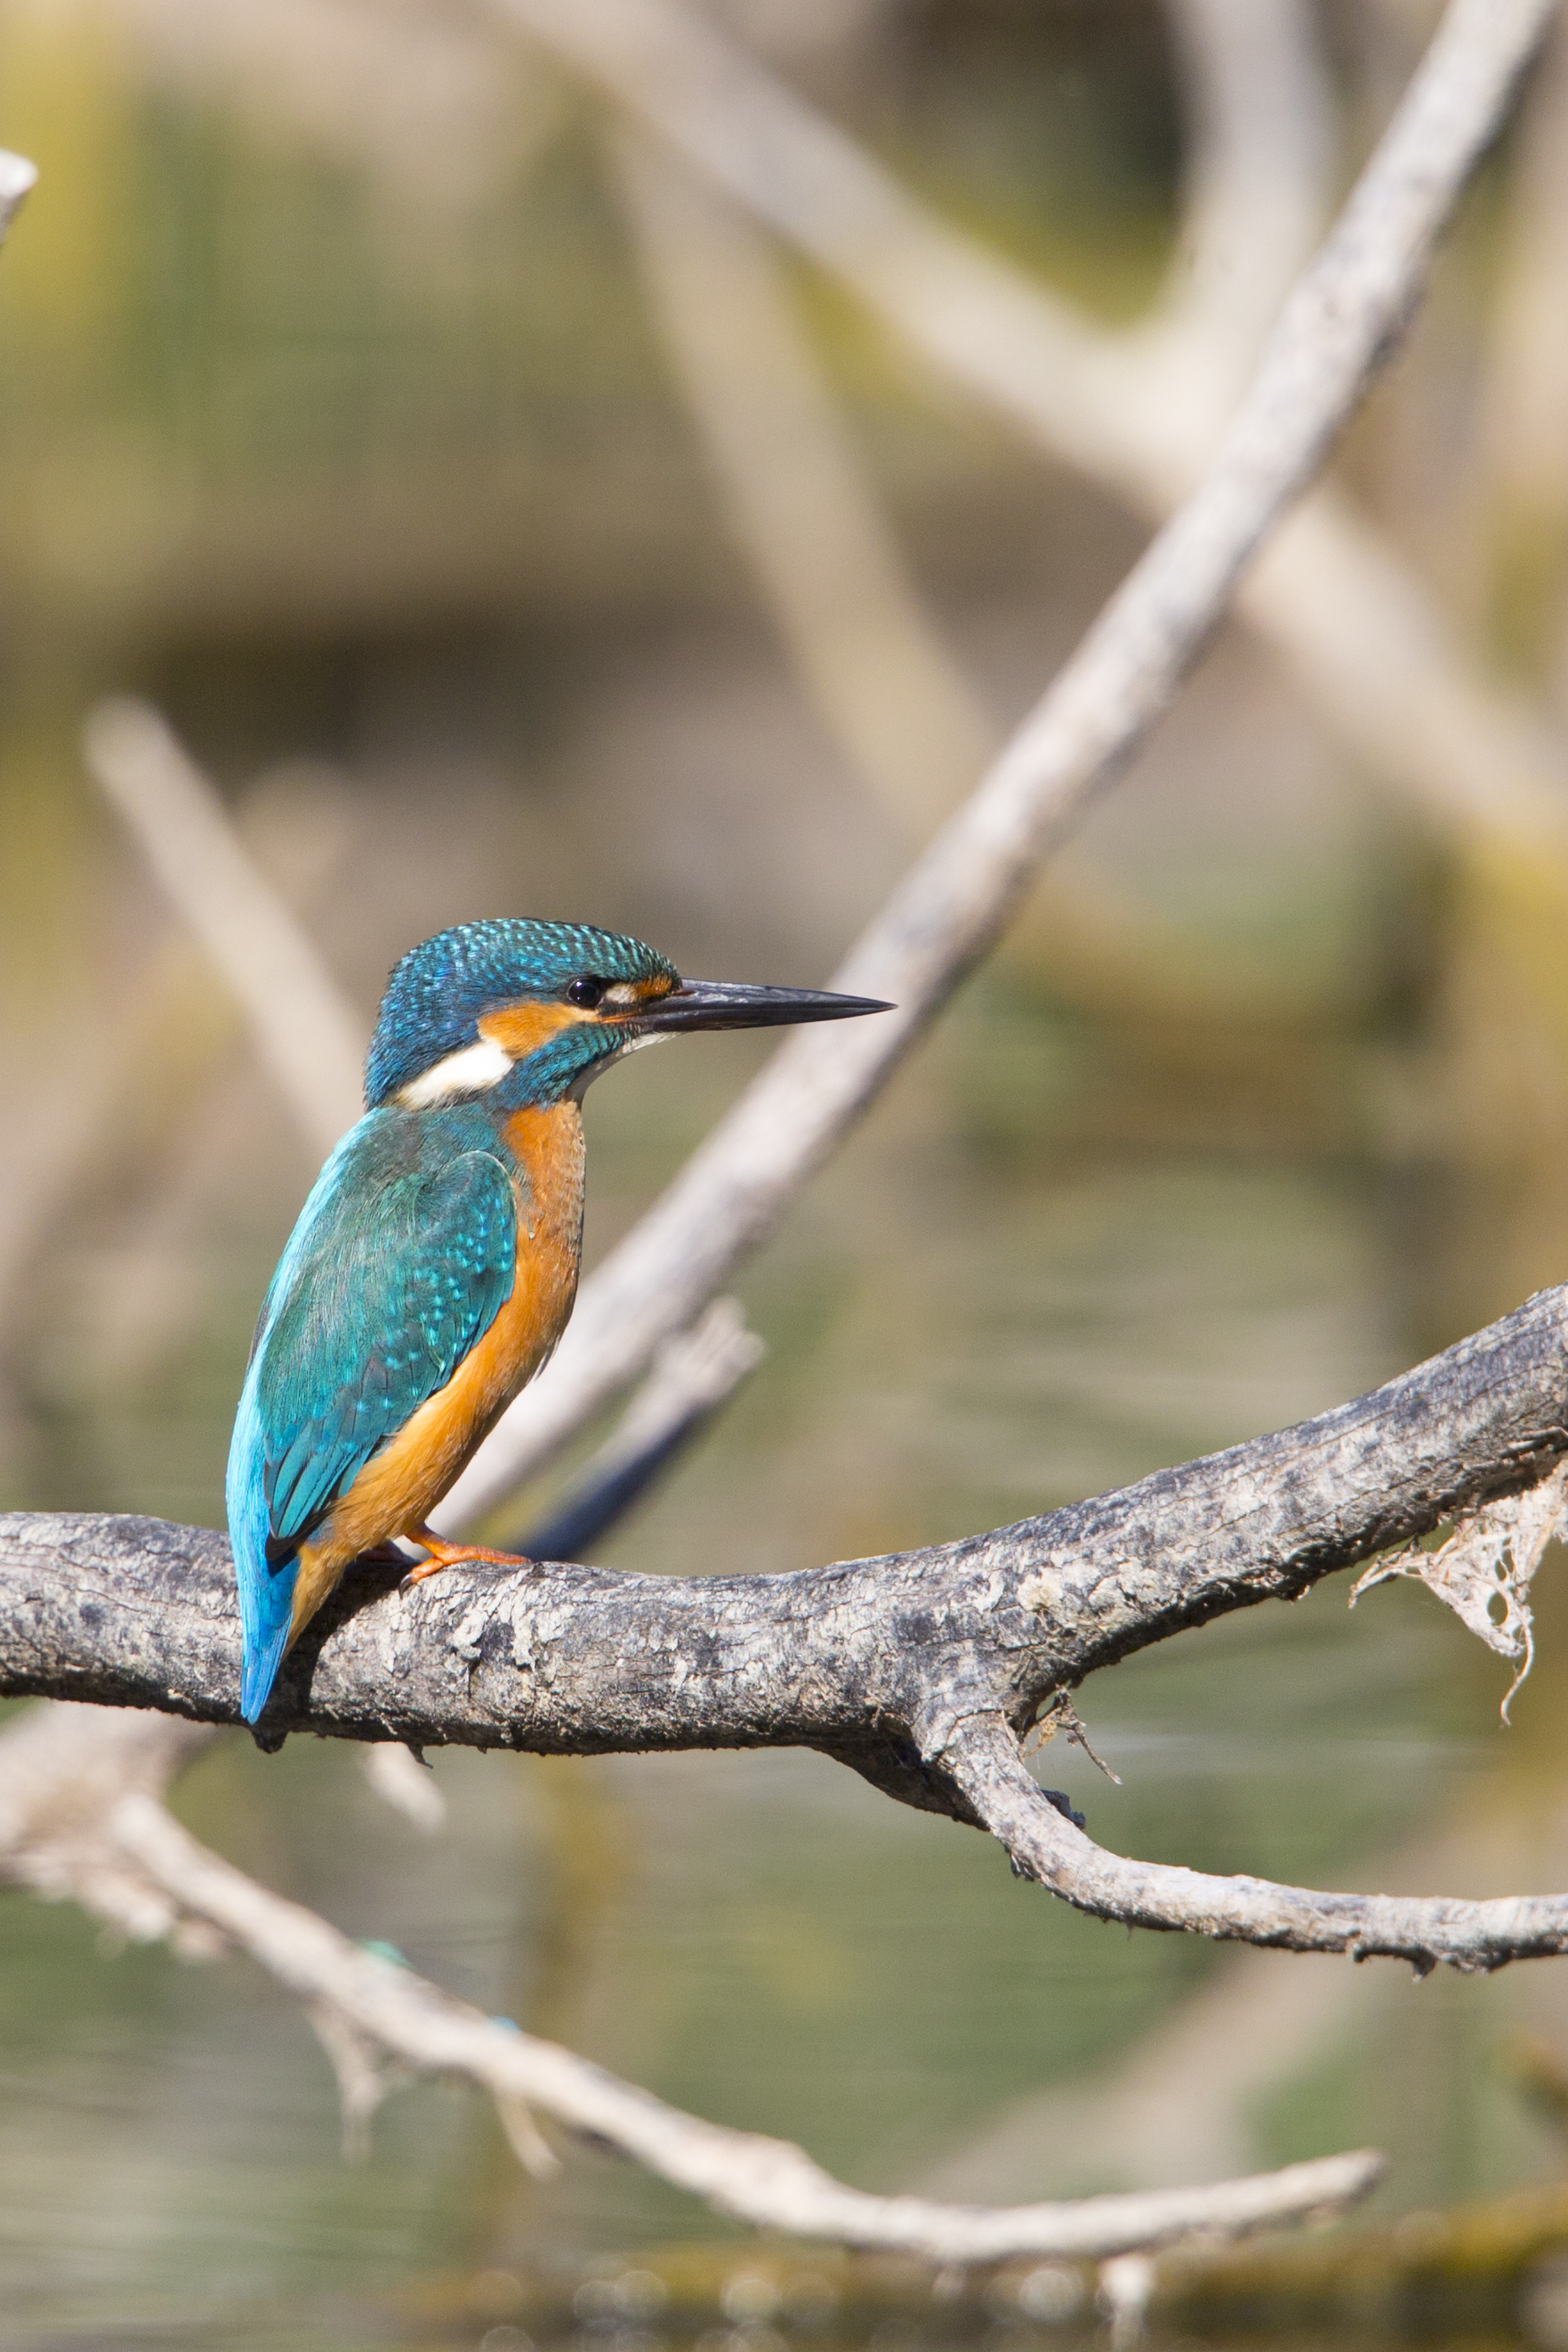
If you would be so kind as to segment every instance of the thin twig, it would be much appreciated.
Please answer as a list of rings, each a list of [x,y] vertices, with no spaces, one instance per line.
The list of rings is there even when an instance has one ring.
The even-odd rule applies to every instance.
[[[719,1298],[689,1331],[679,1333],[661,1348],[647,1379],[632,1396],[617,1427],[586,1464],[569,1490],[545,1519],[533,1524],[513,1547],[530,1559],[577,1561],[618,1522],[711,1421],[765,1358],[765,1343],[747,1327],[742,1308],[733,1298]]]
[[[361,1113],[366,1035],[319,952],[285,902],[244,851],[211,785],[156,711],[146,704],[122,698],[99,706],[83,730],[87,761],[100,786],[132,832],[171,899],[196,935],[244,1012],[264,1063],[307,1137],[325,1154]]]
[[[410,1969],[352,1942],[316,1914],[266,1889],[190,1837],[159,1801],[160,1788],[191,1746],[191,1731],[168,1722],[94,1717],[62,1708],[25,1720],[0,1740],[0,1872],[57,1897],[70,1894],[141,1940],[170,1935],[194,1957],[232,1946],[250,1955],[303,2005],[340,2072],[351,2124],[364,2130],[388,2073],[458,2075],[480,2085],[511,2116],[543,2114],[571,2132],[612,2146],[665,2179],[750,2224],[839,2244],[908,2252],[941,2263],[980,2263],[1019,2254],[1093,2258],[1169,2242],[1197,2231],[1227,2236],[1344,2208],[1375,2186],[1384,2159],[1364,2150],[1222,2184],[1008,2209],[943,2205],[922,2198],[873,2196],[837,2182],[791,2144],[721,2127],[684,2113],[587,2060],[457,2000]]]
[[[923,2200],[875,2197],[837,2183],[791,2144],[723,2128],[676,2109],[569,2051],[491,2020],[398,1964],[361,1949],[311,1912],[277,1897],[198,1845],[161,1806],[144,1796],[128,1796],[112,1811],[108,1833],[183,1910],[233,1938],[301,2000],[323,2001],[375,2048],[416,2072],[465,2074],[501,2099],[518,2100],[580,2134],[607,2142],[655,2173],[750,2224],[842,2243],[913,2251],[940,2261],[979,2262],[1019,2252],[1094,2255],[1170,2241],[1197,2230],[1242,2231],[1350,2203],[1367,2193],[1383,2169],[1381,2158],[1364,2150],[1212,2188],[1165,2190],[1014,2210],[945,2208]]]
[[[1129,1926],[1301,1952],[1342,1953],[1358,1960],[1382,1956],[1406,1961],[1422,1977],[1441,1962],[1463,1973],[1488,1972],[1521,1958],[1555,1957],[1568,1949],[1568,1895],[1478,1901],[1321,1892],[1246,1876],[1227,1877],[1121,1857],[1100,1846],[1061,1813],[1031,1778],[1013,1734],[1000,1719],[973,1717],[942,1750],[943,1760],[982,1822],[1007,1849],[1016,1870],[1089,1915]]]

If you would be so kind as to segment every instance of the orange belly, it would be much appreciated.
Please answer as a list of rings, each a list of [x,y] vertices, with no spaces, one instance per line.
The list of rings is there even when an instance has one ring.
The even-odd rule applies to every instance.
[[[376,1545],[420,1528],[500,1415],[549,1357],[570,1317],[577,1287],[583,1194],[583,1148],[580,1110],[570,1101],[549,1108],[519,1110],[507,1122],[505,1138],[525,1173],[517,1187],[517,1235],[514,1286],[492,1324],[443,1388],[418,1408],[394,1437],[362,1468],[319,1534],[298,1555],[290,1642],[334,1590],[349,1562]]]

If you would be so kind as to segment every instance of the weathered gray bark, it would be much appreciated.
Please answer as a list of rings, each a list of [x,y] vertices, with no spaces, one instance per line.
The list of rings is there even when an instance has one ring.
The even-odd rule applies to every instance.
[[[408,1591],[391,1570],[357,1570],[286,1666],[267,1722],[272,1730],[572,1753],[676,1748],[806,1744],[873,1766],[940,1754],[948,1724],[978,1708],[1022,1729],[1048,1696],[1137,1649],[1242,1606],[1286,1597],[1493,1496],[1535,1483],[1568,1451],[1568,1286],[1561,1286],[1365,1397],[1287,1430],[1150,1476],[1125,1489],[946,1546],[769,1577],[652,1578],[579,1566],[450,1571]],[[211,1531],[120,1516],[0,1514],[0,1693],[162,1708],[204,1721],[238,1721],[238,1629],[227,1538]]]
[[[1568,1898],[1528,1905],[1383,1905],[1119,1862],[1071,1831],[1022,1769],[1016,1740],[1052,1695],[1137,1649],[1233,1610],[1302,1592],[1320,1578],[1545,1475],[1568,1451],[1568,1287],[1561,1287],[1367,1396],[1293,1428],[1151,1476],[1126,1489],[948,1546],[771,1577],[649,1578],[575,1566],[449,1572],[409,1591],[387,1570],[352,1577],[287,1666],[266,1729],[565,1753],[731,1746],[810,1745],[852,1766],[892,1795],[994,1830],[1024,1872],[1101,1916],[1312,1948],[1350,1948],[1476,1967],[1568,1947]],[[219,1534],[134,1517],[16,1514],[0,1518],[0,1691],[162,1709],[207,1722],[237,1720],[238,1632],[227,1543]]]

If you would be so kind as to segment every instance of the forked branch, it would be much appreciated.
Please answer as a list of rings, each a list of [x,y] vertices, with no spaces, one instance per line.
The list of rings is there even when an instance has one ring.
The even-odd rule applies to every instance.
[[[1568,1286],[1542,1294],[1511,1316],[1368,1396],[1286,1431],[1155,1475],[1121,1491],[951,1545],[778,1576],[643,1577],[564,1564],[440,1577],[407,1591],[386,1571],[365,1571],[344,1587],[287,1664],[263,1730],[579,1754],[689,1748],[808,1745],[851,1765],[891,1795],[993,1831],[1027,1872],[1082,1907],[1135,1925],[1479,1968],[1568,1948],[1568,1896],[1477,1906],[1319,1895],[1126,1863],[1061,1830],[1021,1765],[1016,1740],[1057,1695],[1136,1650],[1238,1609],[1302,1593],[1325,1576],[1542,1481],[1568,1454]],[[0,1519],[0,1690],[161,1709],[203,1722],[237,1720],[237,1625],[228,1546],[217,1534],[142,1519],[17,1514]]]

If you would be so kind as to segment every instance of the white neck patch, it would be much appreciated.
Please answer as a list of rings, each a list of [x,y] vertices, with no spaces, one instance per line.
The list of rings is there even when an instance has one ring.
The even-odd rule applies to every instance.
[[[399,1088],[397,1099],[401,1106],[413,1109],[431,1108],[456,1097],[487,1090],[506,1077],[514,1066],[513,1059],[495,1039],[483,1038],[453,1053]]]

